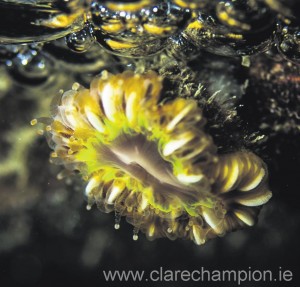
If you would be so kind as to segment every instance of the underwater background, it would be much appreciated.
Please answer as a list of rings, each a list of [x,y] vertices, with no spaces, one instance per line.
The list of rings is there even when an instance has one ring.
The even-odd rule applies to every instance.
[[[266,47],[261,47],[254,53],[235,55],[220,54],[220,44],[212,41],[209,47],[195,52],[194,47],[184,46],[192,56],[182,54],[172,46],[171,51],[142,55],[138,58],[126,57],[119,51],[115,52],[100,44],[100,39],[92,40],[86,33],[88,25],[83,28],[84,34],[72,34],[82,30],[81,23],[62,29],[47,31],[42,27],[32,36],[13,29],[9,12],[36,17],[35,10],[27,7],[13,11],[11,4],[21,5],[23,1],[0,1],[0,72],[0,286],[82,286],[89,283],[100,286],[237,286],[234,282],[132,282],[106,282],[102,270],[157,270],[161,267],[166,270],[198,270],[202,267],[209,270],[273,270],[275,275],[279,268],[292,271],[294,279],[290,282],[243,282],[242,286],[295,286],[299,285],[300,255],[299,241],[300,229],[299,189],[300,143],[300,97],[299,38],[296,42],[298,49],[286,52],[277,49],[281,34],[271,40]],[[115,218],[113,213],[106,214],[99,211],[95,206],[87,212],[87,201],[83,194],[84,184],[79,177],[73,176],[58,180],[57,176],[64,168],[49,162],[50,149],[45,138],[39,128],[29,125],[32,119],[49,115],[53,106],[52,101],[60,89],[69,90],[75,81],[88,88],[91,79],[105,69],[115,74],[126,70],[142,72],[153,69],[165,78],[165,92],[171,99],[179,96],[190,98],[200,90],[199,104],[207,120],[207,129],[221,152],[244,149],[249,149],[261,157],[268,166],[270,189],[274,196],[261,210],[257,224],[253,227],[230,233],[199,246],[190,241],[178,239],[174,241],[165,238],[148,241],[142,233],[137,241],[132,240],[133,228],[122,218],[119,231],[114,229]],[[279,17],[276,10],[275,17],[292,19],[289,29],[300,34],[299,17],[285,12]],[[55,5],[57,1],[48,1],[54,3],[54,13],[69,13]],[[295,8],[296,4],[291,0],[289,6]],[[70,1],[80,6],[82,1]],[[44,40],[35,35],[46,35]],[[27,21],[25,15],[20,21]],[[128,53],[142,53],[135,50]]]

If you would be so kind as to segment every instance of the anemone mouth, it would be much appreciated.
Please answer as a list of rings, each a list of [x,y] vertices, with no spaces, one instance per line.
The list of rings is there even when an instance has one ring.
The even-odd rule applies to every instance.
[[[181,189],[194,190],[189,188],[183,184],[174,176],[172,164],[163,157],[159,151],[157,141],[149,141],[144,135],[140,134],[130,136],[122,133],[108,148],[110,150],[110,154],[99,153],[99,157],[105,162],[111,162],[115,157],[114,163],[120,168],[138,180],[141,180],[146,186],[158,183],[169,185],[171,187]]]
[[[136,181],[139,181],[144,188],[152,189],[153,203],[158,209],[169,210],[176,204],[180,207],[179,202],[182,202],[188,205],[199,202],[201,197],[207,197],[210,192],[208,184],[206,191],[201,181],[206,180],[203,175],[196,185],[187,184],[179,180],[182,178],[174,175],[173,164],[164,157],[161,153],[157,141],[150,141],[145,135],[141,134],[130,135],[122,133],[111,143],[107,145],[100,144],[95,146],[98,156],[97,162],[101,162],[101,166],[113,166]],[[199,192],[199,188],[202,184],[204,195]]]
[[[238,152],[222,156],[217,155],[217,149],[209,135],[204,132],[205,119],[195,101],[178,98],[162,104],[160,101],[162,84],[161,78],[153,72],[138,76],[130,71],[115,75],[104,73],[92,81],[90,89],[85,89],[79,86],[63,94],[51,122],[47,121],[46,131],[48,132],[54,160],[72,170],[78,170],[88,183],[85,191],[90,206],[95,202],[103,212],[115,211],[118,215],[116,221],[117,227],[121,216],[125,216],[136,230],[142,230],[149,239],[160,237],[192,239],[196,244],[203,244],[208,239],[245,226],[252,226],[257,218],[259,206],[264,204],[272,197],[267,185],[267,169],[261,159],[249,152]]]

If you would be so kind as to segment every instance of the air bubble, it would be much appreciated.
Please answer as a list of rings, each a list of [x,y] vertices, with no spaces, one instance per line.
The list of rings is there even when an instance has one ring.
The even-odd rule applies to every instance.
[[[24,82],[27,84],[37,85],[45,83],[49,78],[54,64],[49,57],[39,50],[43,47],[42,46],[34,45],[22,47],[14,59],[6,61],[6,65],[10,68],[9,69],[11,76],[20,82]]]
[[[13,64],[11,60],[7,60],[6,62],[6,66],[9,67],[11,67]]]
[[[69,49],[75,52],[80,53],[86,52],[92,45],[94,42],[94,37],[93,39],[91,28],[88,26],[81,30],[82,31],[72,33],[67,36],[66,37],[66,42]]]
[[[277,47],[279,51],[283,56],[289,60],[298,64],[300,63],[300,42],[299,38],[300,34],[300,26],[294,23],[288,26],[290,27],[283,26],[285,27],[280,27],[280,25],[276,35]]]

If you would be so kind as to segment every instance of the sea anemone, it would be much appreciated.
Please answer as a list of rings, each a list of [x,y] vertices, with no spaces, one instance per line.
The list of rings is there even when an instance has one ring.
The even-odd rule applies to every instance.
[[[105,71],[93,80],[89,90],[75,83],[72,89],[63,93],[46,128],[50,145],[54,150],[51,156],[53,160],[64,165],[66,169],[79,172],[87,183],[85,190],[89,208],[95,203],[104,212],[114,211],[116,215],[115,229],[119,228],[120,219],[123,215],[134,227],[134,239],[138,239],[137,233],[140,229],[150,239],[160,237],[192,239],[196,244],[203,244],[208,239],[245,226],[252,226],[257,219],[259,207],[267,202],[271,196],[267,183],[267,167],[260,158],[248,151],[239,151],[219,156],[211,136],[204,131],[206,121],[195,100],[179,98],[168,101],[162,97],[162,78],[152,71],[142,75],[129,71],[114,75]]]

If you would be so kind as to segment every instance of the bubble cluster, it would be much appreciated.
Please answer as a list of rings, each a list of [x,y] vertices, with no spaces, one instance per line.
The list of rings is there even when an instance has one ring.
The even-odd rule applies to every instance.
[[[279,52],[286,58],[291,61],[297,63],[295,64],[300,64],[300,22],[298,25],[295,23],[288,25],[283,24],[285,23],[281,23],[278,25],[278,29],[276,35],[276,41]]]
[[[41,41],[50,41],[65,37],[67,45],[72,51],[81,53],[87,51],[95,41],[104,49],[118,56],[133,57],[146,57],[166,50],[177,58],[190,59],[197,55],[203,50],[216,54],[229,57],[246,56],[267,51],[276,44],[280,52],[289,60],[299,63],[299,37],[300,29],[296,5],[296,0],[291,0],[286,3],[280,0],[251,0],[204,1],[162,0],[150,1],[146,0],[130,1],[105,1],[93,0],[64,2],[59,0],[49,4],[49,12],[42,9],[40,5],[28,5],[29,9],[27,13],[22,14],[21,25],[18,29],[13,29],[12,17],[8,16],[17,9],[21,9],[23,5],[2,4],[4,15],[0,18],[9,29],[0,33],[0,43],[21,43]]]

